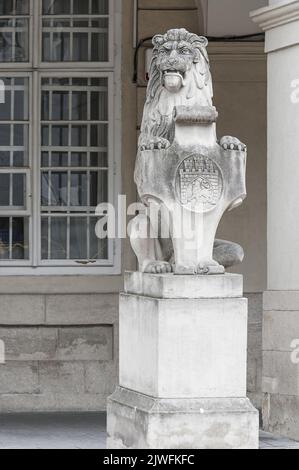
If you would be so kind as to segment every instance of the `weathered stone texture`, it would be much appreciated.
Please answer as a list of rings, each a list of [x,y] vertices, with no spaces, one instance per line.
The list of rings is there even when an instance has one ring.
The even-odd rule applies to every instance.
[[[106,409],[106,398],[113,390],[117,381],[117,362],[118,358],[117,343],[117,295],[101,294],[86,295],[82,294],[74,295],[8,295],[0,296],[0,338],[5,348],[5,364],[0,364],[0,412],[15,411],[101,411]]]

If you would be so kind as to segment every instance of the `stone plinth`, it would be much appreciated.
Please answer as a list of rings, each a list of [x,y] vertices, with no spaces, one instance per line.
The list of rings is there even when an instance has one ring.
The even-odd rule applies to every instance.
[[[247,313],[247,300],[242,297],[242,277],[238,275],[194,276],[155,275],[139,273],[126,273],[125,291],[120,297],[120,385],[108,401],[108,447],[113,448],[199,448],[258,448],[258,414],[246,397]]]

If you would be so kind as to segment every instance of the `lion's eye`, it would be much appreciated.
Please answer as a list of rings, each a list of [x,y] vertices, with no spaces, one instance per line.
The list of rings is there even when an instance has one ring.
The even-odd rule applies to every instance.
[[[182,49],[181,52],[183,54],[187,54],[185,55],[190,54],[190,50],[186,48],[184,49]]]

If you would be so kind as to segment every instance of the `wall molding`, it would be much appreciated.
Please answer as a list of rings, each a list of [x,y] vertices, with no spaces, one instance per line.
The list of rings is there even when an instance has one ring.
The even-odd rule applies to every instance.
[[[208,48],[209,57],[215,60],[215,59],[223,61],[246,61],[251,60],[258,61],[256,60],[266,61],[266,55],[264,51],[264,42],[210,42]]]
[[[253,11],[250,15],[253,22],[257,24],[265,31],[294,22],[299,20],[299,0],[295,0],[291,1],[285,1],[282,5],[282,3],[271,6],[266,7]]]

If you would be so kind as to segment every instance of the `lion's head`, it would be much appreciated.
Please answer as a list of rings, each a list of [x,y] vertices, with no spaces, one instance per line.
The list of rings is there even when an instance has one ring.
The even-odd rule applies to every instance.
[[[210,77],[208,56],[206,50],[208,42],[206,38],[200,37],[195,34],[190,33],[184,29],[174,29],[169,31],[164,35],[156,35],[153,39],[154,48],[152,66],[154,74],[156,68],[160,76],[160,84],[166,88],[169,92],[178,92],[184,85],[186,87],[187,75],[193,72],[198,88],[200,88],[204,85],[202,82],[208,83]]]
[[[208,55],[206,49],[208,42],[206,38],[189,32],[185,29],[173,29],[162,35],[156,35],[153,39],[154,48],[150,71],[150,76],[147,91],[147,96],[141,132],[140,144],[156,137],[160,137],[170,141],[171,123],[174,106],[178,105],[195,106],[212,106],[212,98],[213,94]]]

